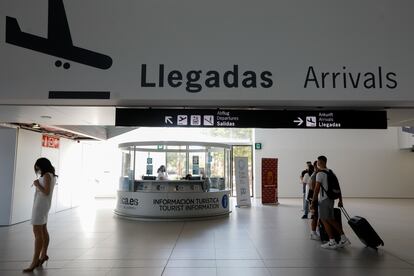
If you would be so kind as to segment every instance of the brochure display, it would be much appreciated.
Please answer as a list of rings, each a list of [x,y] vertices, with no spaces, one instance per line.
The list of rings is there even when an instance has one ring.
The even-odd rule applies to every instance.
[[[164,220],[178,220],[225,216],[230,213],[229,202],[230,191],[229,187],[230,179],[230,146],[225,144],[193,142],[160,142],[139,142],[122,144],[118,146],[122,152],[122,171],[115,212],[118,216],[131,219]],[[157,174],[157,168],[166,167],[162,181]]]
[[[237,207],[246,206],[251,206],[251,202],[249,185],[248,162],[248,158],[246,157],[236,157],[235,160],[235,177],[236,181],[237,201]]]

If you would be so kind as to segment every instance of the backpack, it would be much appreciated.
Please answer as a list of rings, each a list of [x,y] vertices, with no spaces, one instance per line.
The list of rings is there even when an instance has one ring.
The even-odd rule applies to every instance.
[[[323,172],[327,174],[328,189],[327,192],[321,184],[322,192],[322,196],[324,192],[325,192],[329,198],[334,200],[339,198],[341,194],[341,191],[338,179],[337,178],[333,171],[331,170],[325,171],[327,170],[322,170],[319,172]]]

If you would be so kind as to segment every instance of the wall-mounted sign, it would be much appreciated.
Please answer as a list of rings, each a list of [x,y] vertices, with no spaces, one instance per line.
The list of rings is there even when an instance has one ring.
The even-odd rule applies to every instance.
[[[59,147],[59,145],[60,139],[57,137],[46,135],[42,135],[42,147],[45,147],[58,149]]]
[[[255,143],[255,149],[257,150],[261,150],[262,148],[262,143]]]
[[[193,109],[188,109],[184,110],[174,109],[148,109],[118,108],[116,111],[116,126],[182,127],[249,128],[280,128],[329,129],[387,129],[387,120],[386,111],[337,110],[308,110],[253,110]],[[194,124],[190,118],[197,117],[201,118],[200,123]]]

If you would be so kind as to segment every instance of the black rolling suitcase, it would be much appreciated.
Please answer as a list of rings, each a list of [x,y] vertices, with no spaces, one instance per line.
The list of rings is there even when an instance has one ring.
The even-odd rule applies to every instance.
[[[370,247],[376,249],[381,245],[384,246],[384,242],[382,240],[370,224],[365,218],[359,216],[355,216],[351,218],[350,217],[344,208],[342,207],[341,209],[343,212],[350,226],[361,241],[364,244],[368,247]]]
[[[329,241],[329,237],[325,229],[324,228],[323,224],[319,221],[319,231],[320,237],[322,242],[326,242]],[[337,208],[336,208],[334,208],[334,213],[335,219],[342,227],[341,210]],[[340,234],[339,233],[335,233],[335,238],[336,242],[339,242],[341,238]]]

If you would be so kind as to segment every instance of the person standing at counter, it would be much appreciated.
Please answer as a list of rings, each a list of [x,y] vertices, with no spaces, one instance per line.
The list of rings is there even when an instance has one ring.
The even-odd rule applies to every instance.
[[[36,188],[33,205],[31,223],[33,226],[33,231],[35,238],[34,254],[31,265],[22,271],[25,273],[33,272],[34,269],[40,266],[49,259],[47,252],[49,241],[49,234],[47,228],[48,215],[51,205],[52,197],[57,175],[55,173],[55,169],[47,158],[40,158],[35,162],[34,167],[35,173],[40,175],[40,178],[35,180],[33,184]]]
[[[158,176],[157,175],[157,180],[168,180],[168,175],[166,171],[166,167],[163,165],[162,165],[158,168],[157,172]]]

